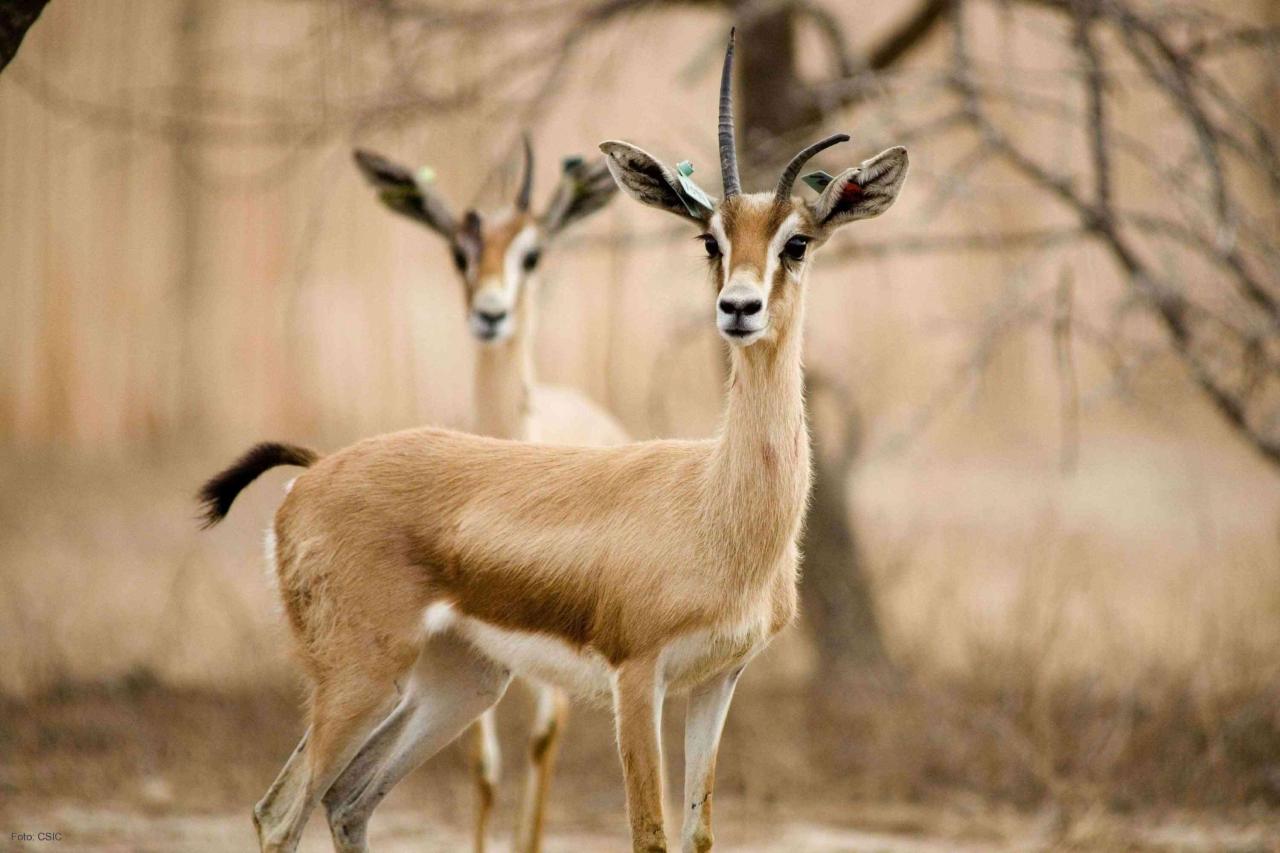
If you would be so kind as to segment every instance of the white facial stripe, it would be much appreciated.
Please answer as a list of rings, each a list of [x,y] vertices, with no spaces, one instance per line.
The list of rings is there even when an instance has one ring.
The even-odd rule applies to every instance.
[[[770,241],[766,261],[762,285],[766,290],[766,296],[780,261],[780,255],[788,240],[795,234],[799,219],[799,215],[793,212],[781,224]]]
[[[526,255],[530,250],[536,248],[538,241],[538,228],[531,223],[521,230],[511,242],[506,252],[504,262],[504,281],[505,291],[509,299],[514,302],[520,282],[524,274],[523,267],[523,262]]]
[[[722,261],[721,265],[723,272],[727,276],[731,260],[731,245],[723,227],[721,214],[718,210],[712,217],[709,223],[710,232],[716,240],[722,255]]]

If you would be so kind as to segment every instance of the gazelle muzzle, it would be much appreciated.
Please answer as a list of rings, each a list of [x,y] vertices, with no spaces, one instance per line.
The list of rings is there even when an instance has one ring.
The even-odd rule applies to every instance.
[[[490,284],[482,286],[472,297],[468,318],[468,325],[473,335],[482,342],[497,342],[510,337],[514,327],[512,302],[505,287]]]
[[[748,346],[764,334],[768,326],[767,300],[764,291],[755,283],[735,277],[717,296],[717,326],[721,334],[732,343]]]

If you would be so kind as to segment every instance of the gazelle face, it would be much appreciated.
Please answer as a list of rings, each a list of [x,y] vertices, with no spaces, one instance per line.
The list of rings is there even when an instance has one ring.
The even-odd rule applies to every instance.
[[[455,218],[445,200],[435,188],[430,170],[414,172],[372,152],[357,150],[354,155],[359,168],[378,193],[380,200],[394,211],[422,223],[447,241],[455,266],[465,285],[468,325],[473,335],[482,343],[493,344],[508,340],[519,326],[519,312],[529,310],[530,281],[539,266],[544,249],[563,229],[603,208],[618,191],[602,157],[589,162],[577,156],[565,160],[561,180],[542,212],[536,215],[530,211],[533,162],[532,148],[525,136],[523,177],[512,209],[488,219],[472,209],[460,220]]]
[[[627,143],[612,141],[601,144],[615,178],[626,192],[647,205],[668,211],[697,224],[715,286],[715,318],[718,331],[732,346],[743,347],[775,339],[799,312],[809,257],[837,228],[849,222],[879,215],[893,203],[908,170],[907,154],[904,148],[892,148],[828,180],[816,200],[807,201],[791,196],[789,190],[798,168],[789,168],[775,193],[733,194],[721,202],[699,207],[681,194],[679,178],[649,154]],[[826,146],[848,137],[837,136],[818,144]]]
[[[700,235],[717,289],[715,314],[718,332],[732,345],[748,346],[773,334],[779,325],[784,325],[795,313],[810,245],[821,231],[814,226],[804,207],[789,200],[780,201],[770,194],[737,195],[723,203],[709,219],[707,230]]]
[[[844,134],[835,134],[798,152],[783,172],[773,193],[742,194],[733,129],[732,78],[734,39],[731,32],[721,77],[719,113],[719,151],[725,198],[718,204],[691,181],[692,167],[684,162],[674,171],[640,148],[618,140],[601,143],[611,173],[622,189],[642,203],[666,211],[698,225],[716,286],[715,315],[718,332],[731,344],[744,348],[763,340],[774,340],[798,316],[808,255],[844,223],[880,215],[895,201],[909,167],[905,148],[892,148],[833,177],[819,172],[804,179],[820,193],[814,201],[805,202],[791,195],[802,166],[817,153],[850,138]]]
[[[516,211],[488,222],[478,213],[470,211],[452,242],[453,260],[465,286],[469,329],[479,342],[488,344],[506,341],[513,333],[530,289],[530,282],[540,263],[543,245],[541,230],[531,216]]]

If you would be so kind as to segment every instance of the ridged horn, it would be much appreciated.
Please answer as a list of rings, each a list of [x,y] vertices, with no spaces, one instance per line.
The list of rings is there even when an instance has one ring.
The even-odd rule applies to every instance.
[[[850,140],[850,135],[843,133],[838,133],[825,138],[804,148],[793,157],[781,175],[777,186],[776,198],[779,202],[790,198],[793,185],[800,172],[809,159],[821,151],[832,146]]]
[[[731,31],[723,65],[719,101],[719,118],[718,122],[719,154],[725,200],[741,193],[736,150],[732,95],[733,62],[736,28]]]
[[[516,200],[516,208],[523,212],[529,209],[531,197],[533,170],[533,153],[529,135],[527,131],[522,135],[524,158],[523,174]]]

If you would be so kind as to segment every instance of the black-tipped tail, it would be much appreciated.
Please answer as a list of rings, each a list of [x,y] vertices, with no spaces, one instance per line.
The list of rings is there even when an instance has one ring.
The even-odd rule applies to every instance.
[[[264,442],[254,446],[232,465],[209,480],[203,485],[197,496],[201,506],[201,527],[206,529],[216,524],[225,517],[238,494],[255,479],[268,469],[281,465],[311,466],[320,458],[319,454],[307,448],[282,443]]]

